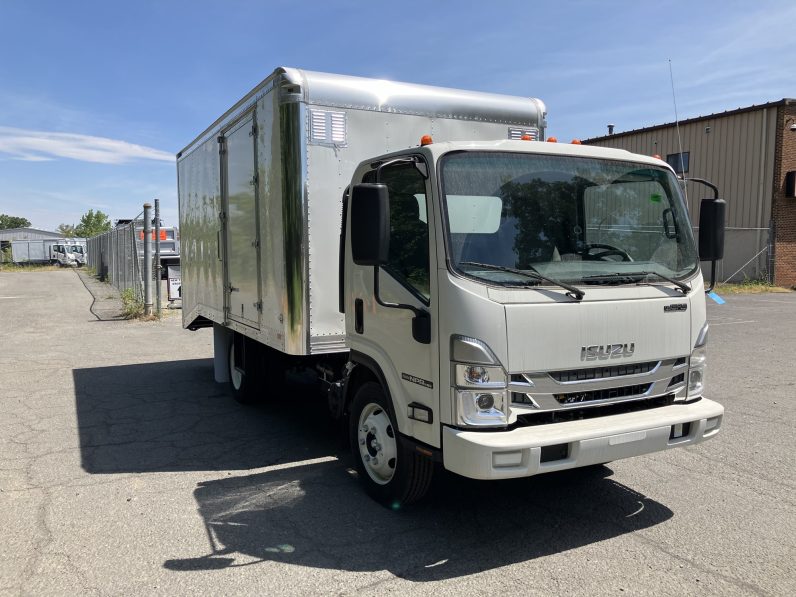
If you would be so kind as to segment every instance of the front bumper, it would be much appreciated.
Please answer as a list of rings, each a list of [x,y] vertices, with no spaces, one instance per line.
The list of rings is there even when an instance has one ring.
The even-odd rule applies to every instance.
[[[442,435],[443,463],[446,469],[464,476],[477,479],[498,479],[530,476],[542,473],[597,464],[682,446],[695,444],[715,436],[720,430],[724,409],[719,403],[703,398],[696,402],[688,404],[675,404],[649,410],[568,422],[517,428],[511,431],[497,432],[464,431],[444,426]],[[688,434],[671,440],[673,426],[690,423]],[[554,447],[547,450],[543,459],[542,447]]]

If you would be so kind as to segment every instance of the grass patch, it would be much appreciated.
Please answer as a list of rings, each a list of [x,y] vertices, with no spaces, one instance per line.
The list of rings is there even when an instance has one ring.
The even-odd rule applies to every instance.
[[[144,309],[144,303],[138,298],[133,289],[128,288],[122,291],[120,295],[123,305],[122,313],[126,319],[138,319],[143,317]]]
[[[791,292],[791,289],[776,286],[764,280],[747,279],[739,283],[717,283],[715,290],[718,294],[746,294],[769,293],[784,293]]]
[[[11,263],[5,262],[7,263],[0,263],[0,272],[32,272],[55,271],[59,271],[65,269],[58,266],[49,264],[23,264]]]
[[[136,319],[142,321],[156,321],[158,318],[154,309],[152,314],[148,316],[144,314],[144,303],[138,298],[133,289],[126,289],[119,293],[123,304],[122,315],[127,319]]]

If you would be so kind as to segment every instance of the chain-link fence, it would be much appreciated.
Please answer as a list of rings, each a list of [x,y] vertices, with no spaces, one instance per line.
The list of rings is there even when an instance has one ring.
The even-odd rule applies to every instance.
[[[106,233],[87,239],[87,256],[88,266],[93,269],[98,277],[102,280],[110,283],[121,291],[132,290],[138,300],[143,302],[144,294],[142,273],[143,267],[143,251],[141,250],[136,227],[141,228],[143,224],[139,217],[125,225],[117,227]]]
[[[773,283],[773,253],[771,244],[773,236],[771,228],[745,228],[727,227],[725,234],[725,245],[724,258],[719,264],[717,272],[717,279],[722,282],[738,283],[747,280],[758,280]]]

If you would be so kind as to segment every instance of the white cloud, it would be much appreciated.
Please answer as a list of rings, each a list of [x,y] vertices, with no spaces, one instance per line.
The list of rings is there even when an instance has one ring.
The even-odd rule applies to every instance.
[[[156,149],[109,138],[70,133],[39,131],[0,126],[0,154],[6,154],[15,159],[26,161],[44,161],[59,158],[67,158],[81,161],[108,164],[122,164],[138,160],[150,160],[174,162],[175,158],[171,153]]]

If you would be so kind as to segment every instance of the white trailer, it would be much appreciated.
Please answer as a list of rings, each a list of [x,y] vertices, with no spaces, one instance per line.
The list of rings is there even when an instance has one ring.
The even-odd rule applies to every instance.
[[[229,381],[238,401],[290,397],[282,385],[289,366],[314,366],[327,387],[331,414],[346,421],[361,480],[370,494],[386,504],[412,502],[427,490],[435,464],[479,480],[518,477],[594,464],[700,442],[719,432],[724,408],[703,396],[707,328],[703,282],[694,238],[675,173],[661,160],[610,149],[543,142],[546,113],[542,101],[279,68],[177,154],[182,258],[183,325],[187,328],[214,327],[216,381]],[[699,253],[706,260],[720,259],[723,241],[723,201],[704,200]]]

